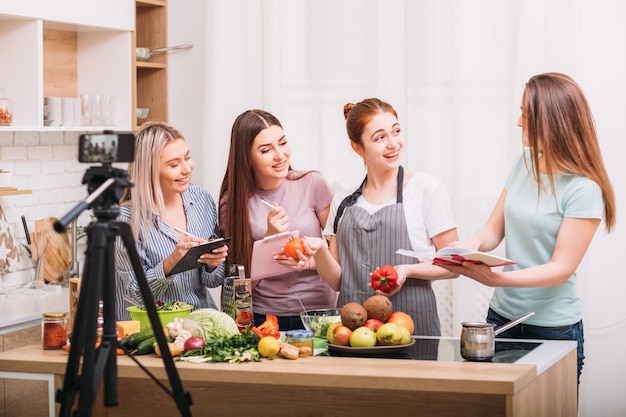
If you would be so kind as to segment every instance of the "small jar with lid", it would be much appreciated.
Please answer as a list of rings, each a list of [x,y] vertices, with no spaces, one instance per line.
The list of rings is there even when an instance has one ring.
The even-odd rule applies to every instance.
[[[313,338],[314,334],[313,331],[305,330],[290,330],[285,333],[285,341],[290,344],[299,348],[300,350],[300,356],[312,356],[314,351]],[[309,349],[302,349],[307,348]]]
[[[42,345],[44,350],[61,348],[67,343],[67,328],[66,313],[44,313],[42,317]]]
[[[4,88],[0,88],[0,126],[8,126],[12,124],[13,115],[12,110],[12,102],[8,97]]]

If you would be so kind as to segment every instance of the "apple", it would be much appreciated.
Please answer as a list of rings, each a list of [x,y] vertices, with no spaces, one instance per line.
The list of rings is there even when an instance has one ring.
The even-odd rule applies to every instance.
[[[380,345],[398,345],[402,344],[403,334],[402,330],[400,325],[393,323],[385,323],[380,327],[376,333],[377,340]]]
[[[399,326],[402,333],[402,338],[401,345],[405,345],[411,342],[412,336],[406,328],[402,326]]]
[[[377,341],[376,332],[372,331],[372,330],[365,326],[360,326],[352,332],[349,342],[351,347],[372,347],[376,345]]]
[[[330,331],[327,334],[328,341],[332,344],[337,345],[344,346],[348,346],[350,343],[350,339],[352,334],[352,330],[346,326],[340,324],[340,325],[336,326]]]
[[[395,311],[390,315],[386,321],[386,323],[394,323],[402,326],[408,329],[412,335],[414,331],[414,323],[412,317],[408,314],[401,311]]]
[[[365,322],[364,326],[375,332],[384,324],[383,322],[377,319],[375,319],[371,318],[373,319],[369,319]]]
[[[335,327],[342,325],[343,324],[339,321],[340,322],[333,322],[328,326],[325,337],[330,340],[330,336]]]

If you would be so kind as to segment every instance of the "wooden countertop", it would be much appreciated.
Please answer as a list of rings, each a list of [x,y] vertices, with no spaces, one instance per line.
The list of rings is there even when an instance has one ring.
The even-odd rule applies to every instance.
[[[367,377],[369,386],[383,386],[387,389],[406,391],[454,392],[514,395],[537,377],[535,365],[517,364],[462,362],[450,362],[392,359],[337,357],[323,357],[315,356],[290,360],[279,358],[257,362],[230,364],[195,364],[175,361],[182,382],[236,383],[245,381],[249,384],[336,388],[353,388],[357,378]],[[61,375],[65,373],[68,354],[62,350],[43,350],[38,344],[0,353],[0,371],[46,373]],[[118,377],[123,378],[149,378],[129,357],[118,356]],[[158,378],[166,380],[167,376],[161,358],[154,355],[138,356],[139,361]]]

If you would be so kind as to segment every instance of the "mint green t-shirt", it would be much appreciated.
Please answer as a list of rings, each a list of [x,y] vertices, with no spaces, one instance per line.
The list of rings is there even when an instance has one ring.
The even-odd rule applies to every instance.
[[[603,219],[604,205],[601,189],[595,182],[582,175],[559,174],[555,178],[556,200],[550,188],[548,176],[542,175],[543,189],[538,199],[537,184],[529,170],[531,165],[527,151],[516,162],[506,182],[507,195],[504,206],[506,247],[506,257],[518,263],[504,268],[507,270],[522,269],[547,263],[551,260],[560,226],[564,217]],[[532,310],[536,313],[525,323],[539,326],[554,327],[574,324],[582,319],[580,300],[577,291],[577,276],[575,272],[566,282],[558,286],[533,288],[497,287],[490,303],[491,308],[504,317],[514,318]],[[528,158],[525,165],[524,157]]]

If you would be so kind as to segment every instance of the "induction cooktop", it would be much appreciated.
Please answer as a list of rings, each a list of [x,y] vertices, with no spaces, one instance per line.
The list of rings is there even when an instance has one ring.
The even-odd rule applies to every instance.
[[[406,350],[406,358],[424,360],[455,361],[466,361],[460,354],[460,343],[458,339],[444,338],[424,338],[418,337],[415,344]],[[541,342],[517,340],[498,340],[496,337],[495,352],[492,362],[509,363],[514,363],[532,350],[541,345]]]
[[[466,361],[460,354],[460,343],[459,339],[449,338],[431,338],[419,336],[414,338],[416,343],[404,349],[391,351],[391,353],[381,350],[380,355],[368,355],[368,357],[377,357],[401,359],[426,360],[447,361]],[[528,353],[542,344],[541,342],[532,341],[514,340],[509,339],[503,340],[496,339],[495,350],[495,354],[491,361],[503,363],[514,363]],[[359,356],[358,351],[352,352],[335,352],[331,352],[331,356]]]

